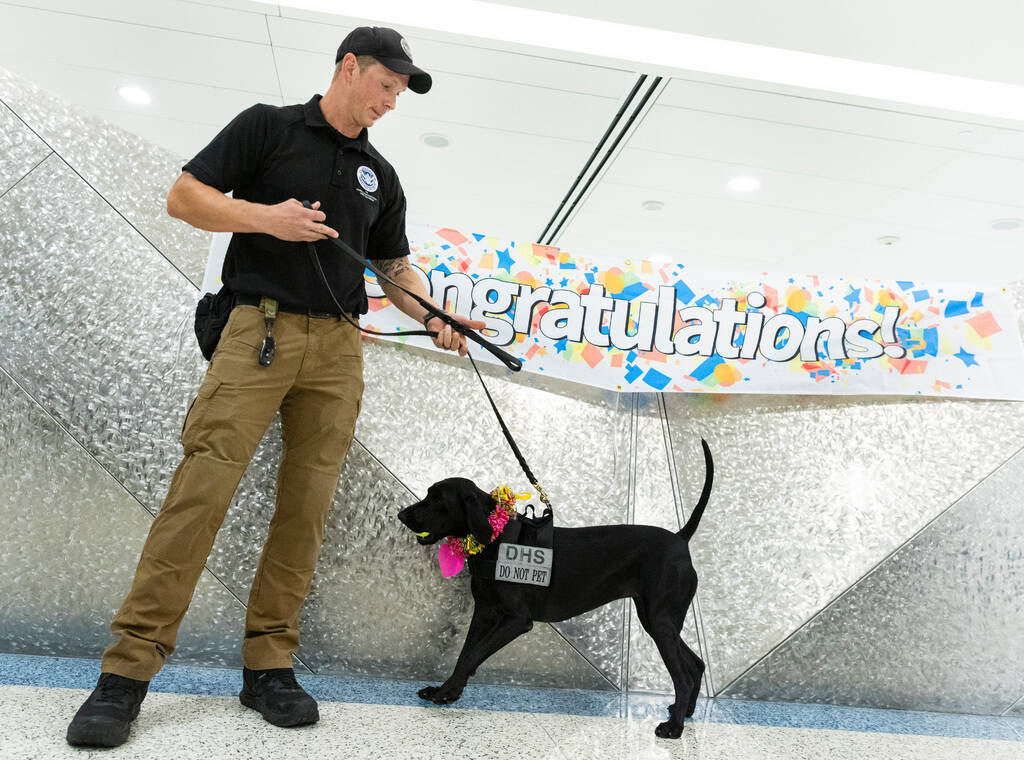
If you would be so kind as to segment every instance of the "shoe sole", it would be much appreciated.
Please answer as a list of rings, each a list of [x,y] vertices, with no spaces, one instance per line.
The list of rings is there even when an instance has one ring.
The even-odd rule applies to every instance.
[[[130,731],[130,722],[123,722],[108,718],[96,717],[77,722],[70,726],[65,737],[69,745],[76,746],[114,747],[125,744]]]
[[[314,704],[309,710],[303,712],[283,714],[273,712],[268,710],[257,697],[248,694],[243,690],[239,695],[241,704],[260,713],[266,721],[276,726],[286,728],[296,727],[316,723],[319,719],[318,707]]]

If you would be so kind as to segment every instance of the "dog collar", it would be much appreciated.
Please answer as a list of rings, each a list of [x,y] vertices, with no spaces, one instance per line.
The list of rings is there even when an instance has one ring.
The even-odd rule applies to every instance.
[[[490,494],[497,504],[487,518],[492,532],[487,544],[483,543],[471,533],[462,539],[451,535],[439,546],[438,559],[442,574],[446,578],[458,574],[462,569],[468,557],[482,552],[485,547],[496,540],[504,530],[510,519],[515,519],[517,514],[514,506],[518,498],[530,498],[530,493],[515,494],[507,485],[498,485]]]

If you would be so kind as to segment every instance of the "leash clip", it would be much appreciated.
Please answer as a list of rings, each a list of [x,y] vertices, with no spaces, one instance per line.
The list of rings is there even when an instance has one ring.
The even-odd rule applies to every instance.
[[[545,505],[548,510],[552,509],[547,493],[539,483],[535,483],[534,485],[538,493],[539,498]]]

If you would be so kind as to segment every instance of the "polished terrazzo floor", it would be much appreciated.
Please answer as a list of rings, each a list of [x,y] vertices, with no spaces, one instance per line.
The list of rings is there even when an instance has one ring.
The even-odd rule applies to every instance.
[[[0,758],[170,758],[214,760],[221,758],[439,758],[548,758],[552,760],[693,758],[699,760],[733,760],[809,758],[816,760],[898,760],[902,758],[928,760],[1024,760],[1024,719],[717,700],[702,702],[680,741],[658,740],[652,734],[668,700],[663,696],[470,686],[458,706],[424,708],[415,696],[416,683],[300,675],[303,685],[320,701],[321,721],[314,726],[285,730],[272,727],[237,701],[239,673],[227,670],[167,666],[153,683],[127,745],[113,750],[76,750],[63,741],[67,723],[87,695],[98,673],[97,661],[0,654]]]

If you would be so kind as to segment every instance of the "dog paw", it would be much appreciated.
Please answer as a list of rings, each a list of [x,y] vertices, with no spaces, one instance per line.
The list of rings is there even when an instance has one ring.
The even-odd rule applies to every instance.
[[[655,730],[656,736],[660,738],[677,739],[681,736],[683,729],[683,724],[672,721],[667,721],[658,725]]]
[[[456,693],[446,689],[442,686],[429,686],[421,689],[417,692],[418,696],[423,699],[441,705],[453,703],[459,699],[461,695],[461,691]]]

